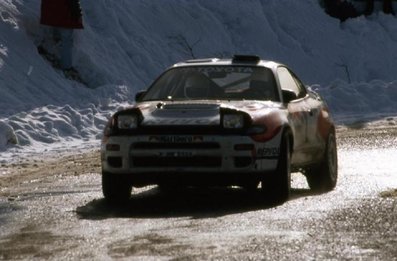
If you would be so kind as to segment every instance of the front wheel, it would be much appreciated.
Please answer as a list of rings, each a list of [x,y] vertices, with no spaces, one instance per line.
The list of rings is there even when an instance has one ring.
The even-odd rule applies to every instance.
[[[131,194],[132,187],[130,183],[122,176],[117,174],[107,173],[109,172],[103,172],[102,175],[102,188],[103,194],[106,200],[110,202],[124,202],[128,200],[130,198]]]
[[[280,149],[280,153],[276,171],[270,175],[264,178],[262,182],[262,190],[266,197],[268,197],[280,203],[287,201],[290,195],[291,183],[291,160],[290,139],[287,132],[283,134]]]
[[[311,190],[318,192],[326,192],[330,191],[335,188],[337,181],[338,173],[337,151],[335,133],[330,133],[327,138],[326,149],[322,161],[317,165],[310,168],[306,170],[306,176],[308,184]]]

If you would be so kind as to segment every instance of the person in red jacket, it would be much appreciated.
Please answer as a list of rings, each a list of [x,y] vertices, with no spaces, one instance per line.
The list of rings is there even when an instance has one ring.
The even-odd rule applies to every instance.
[[[53,27],[54,39],[55,42],[60,41],[59,58],[61,68],[66,72],[74,69],[72,66],[73,38],[73,29],[83,29],[82,12],[79,0],[41,0],[41,11],[40,24]]]

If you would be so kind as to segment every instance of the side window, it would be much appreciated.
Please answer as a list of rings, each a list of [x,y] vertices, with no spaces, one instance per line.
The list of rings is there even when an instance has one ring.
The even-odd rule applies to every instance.
[[[296,93],[297,97],[299,98],[303,98],[306,94],[305,88],[304,88],[299,80],[292,74],[290,72],[287,68],[283,67],[278,67],[277,70],[281,87],[282,90],[290,90]]]
[[[305,97],[307,94],[307,90],[305,86],[298,78],[294,73],[290,72],[296,83],[297,84],[300,91],[300,93],[298,97],[301,98]]]

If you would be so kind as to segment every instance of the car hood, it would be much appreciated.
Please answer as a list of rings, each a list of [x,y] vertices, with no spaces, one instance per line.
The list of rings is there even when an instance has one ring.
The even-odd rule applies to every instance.
[[[141,111],[143,118],[141,125],[146,126],[154,126],[167,125],[172,126],[183,125],[187,126],[191,125],[204,126],[212,126],[219,125],[221,121],[221,111],[233,111],[246,113],[253,121],[257,118],[283,108],[282,103],[267,101],[194,101],[184,102],[173,101],[161,102],[157,101],[155,102],[143,102],[136,105],[137,108]]]

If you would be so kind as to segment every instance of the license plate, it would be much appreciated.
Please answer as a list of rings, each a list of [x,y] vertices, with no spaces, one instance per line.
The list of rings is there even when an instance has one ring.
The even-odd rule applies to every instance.
[[[186,158],[187,157],[193,157],[193,152],[183,151],[174,151],[170,152],[160,152],[158,156],[161,157],[182,157],[180,158],[184,157]]]

